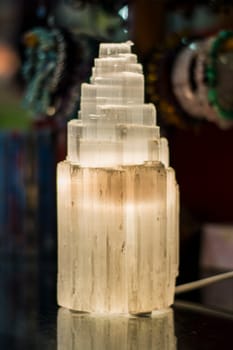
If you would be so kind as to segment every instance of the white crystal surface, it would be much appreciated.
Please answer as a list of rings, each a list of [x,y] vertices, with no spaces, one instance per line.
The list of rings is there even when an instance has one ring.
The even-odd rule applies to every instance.
[[[77,164],[90,167],[103,166],[108,167],[123,165],[142,164],[148,161],[161,161],[168,167],[168,147],[166,147],[164,139],[160,141],[159,128],[156,124],[156,113],[154,104],[144,104],[144,78],[141,64],[137,63],[137,59],[136,55],[131,53],[131,42],[119,44],[100,44],[100,57],[95,59],[95,63],[90,80],[90,84],[86,83],[82,84],[81,99],[81,109],[79,113],[79,120],[71,120],[68,124],[68,150],[67,159],[73,164]]]
[[[68,124],[68,149],[67,160],[58,164],[57,174],[58,226],[58,304],[73,310],[103,313],[140,313],[166,308],[173,303],[176,277],[178,273],[179,194],[174,172],[169,166],[169,152],[167,139],[160,137],[159,128],[156,124],[156,113],[154,105],[144,103],[144,79],[141,66],[137,61],[137,56],[131,53],[131,42],[121,44],[101,44],[99,58],[95,59],[91,83],[82,85],[81,108],[78,119],[71,120]]]

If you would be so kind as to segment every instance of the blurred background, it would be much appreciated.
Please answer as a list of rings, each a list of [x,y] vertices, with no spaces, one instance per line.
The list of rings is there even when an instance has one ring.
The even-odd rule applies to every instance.
[[[232,93],[233,71],[233,6],[230,0],[189,1],[175,0],[121,0],[115,1],[99,0],[0,0],[0,257],[1,261],[33,261],[40,267],[47,261],[51,262],[56,272],[57,233],[56,228],[56,164],[66,156],[66,122],[75,116],[79,108],[80,88],[82,82],[89,80],[93,60],[97,56],[99,43],[131,40],[135,43],[133,49],[143,66],[145,77],[145,97],[147,102],[153,102],[156,106],[161,133],[169,139],[171,164],[175,170],[180,188],[181,209],[180,236],[180,270],[179,283],[190,281],[213,271],[233,269],[233,164],[232,160],[233,132],[233,97]],[[182,99],[175,95],[176,85],[172,84],[173,69],[182,70],[182,63],[176,64],[179,52],[196,41],[207,42],[206,61],[213,59],[218,75],[216,90],[221,98],[221,111],[210,120],[204,115],[196,117],[182,104]],[[195,62],[193,60],[187,68],[186,77],[190,84],[189,90],[194,93],[197,88],[193,79]],[[217,52],[212,52],[209,46],[209,38],[214,38],[213,45]],[[223,31],[229,34],[222,40],[218,33]],[[25,278],[31,278],[29,270]],[[50,283],[47,277],[42,283]],[[202,83],[208,85],[204,77]],[[228,302],[233,303],[231,296]],[[31,298],[36,298],[32,292]]]

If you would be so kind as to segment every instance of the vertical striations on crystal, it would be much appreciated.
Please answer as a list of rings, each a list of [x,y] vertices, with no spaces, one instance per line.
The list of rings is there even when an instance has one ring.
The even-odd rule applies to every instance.
[[[59,305],[75,310],[103,313],[141,313],[165,308],[173,303],[175,283],[178,270],[179,193],[174,171],[169,165],[169,151],[167,139],[160,137],[159,126],[156,125],[156,113],[154,104],[144,104],[144,78],[141,65],[137,61],[136,55],[131,52],[131,42],[119,44],[100,44],[99,58],[96,58],[89,84],[82,84],[81,105],[78,119],[71,120],[68,125],[67,159],[59,164],[57,169],[58,213],[58,301]]]

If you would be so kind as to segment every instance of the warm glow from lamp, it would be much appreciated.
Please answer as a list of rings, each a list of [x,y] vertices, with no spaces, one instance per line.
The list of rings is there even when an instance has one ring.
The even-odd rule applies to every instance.
[[[68,122],[68,147],[67,160],[58,164],[58,304],[74,310],[101,313],[142,313],[165,308],[173,303],[175,282],[178,271],[178,217],[179,211],[178,190],[173,169],[169,167],[169,153],[167,140],[160,137],[159,128],[156,124],[155,106],[144,103],[144,79],[141,66],[137,61],[137,56],[131,53],[131,42],[119,44],[101,44],[99,58],[95,59],[95,65],[92,71],[91,84],[82,84],[81,107],[79,118]]]
[[[5,43],[0,43],[0,79],[9,79],[13,77],[16,73],[20,66],[20,61],[15,50],[8,45],[4,44]]]
[[[120,349],[124,350],[128,349],[139,350],[177,350],[177,343],[175,335],[173,309],[162,310],[162,312],[153,313],[151,317],[137,317],[130,315],[109,315],[74,313],[66,309],[60,308],[58,313],[57,328],[57,350],[113,350]]]

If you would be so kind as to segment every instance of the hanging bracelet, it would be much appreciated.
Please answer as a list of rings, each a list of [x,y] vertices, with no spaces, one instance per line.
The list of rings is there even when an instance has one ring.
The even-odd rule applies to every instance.
[[[221,31],[212,42],[212,44],[208,54],[208,61],[206,66],[205,73],[207,79],[208,93],[208,99],[210,103],[213,107],[218,113],[221,118],[228,120],[233,120],[233,110],[228,110],[220,105],[217,91],[216,87],[218,78],[217,75],[217,60],[220,49],[224,42],[233,37],[233,31]]]

